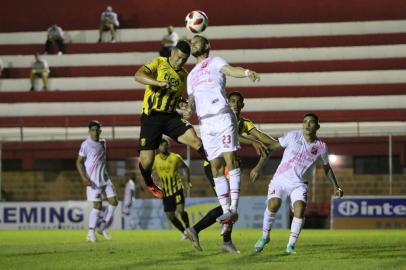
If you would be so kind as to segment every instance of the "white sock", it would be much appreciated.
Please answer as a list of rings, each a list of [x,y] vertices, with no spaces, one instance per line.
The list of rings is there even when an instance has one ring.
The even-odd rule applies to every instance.
[[[219,177],[213,178],[214,180],[216,193],[220,204],[222,206],[223,212],[224,213],[230,212],[229,211],[230,206],[229,197],[229,190],[227,180],[225,176],[221,176]]]
[[[230,189],[231,205],[230,209],[234,212],[237,212],[238,203],[239,199],[240,185],[240,172],[241,174],[240,168],[236,168],[236,169],[229,171],[230,185]]]
[[[110,221],[113,215],[116,208],[117,207],[109,204],[108,206],[108,210],[105,217],[104,216],[104,220],[107,224]]]
[[[289,239],[288,245],[290,245],[294,246],[300,233],[303,223],[303,219],[296,218],[294,217],[291,224],[291,231]]]
[[[276,218],[276,213],[273,213],[268,210],[268,208],[266,208],[264,212],[263,225],[263,236],[264,238],[268,238],[273,224]]]
[[[100,211],[99,209],[92,208],[89,215],[89,233],[95,232],[94,231],[97,221],[98,217],[98,215]]]

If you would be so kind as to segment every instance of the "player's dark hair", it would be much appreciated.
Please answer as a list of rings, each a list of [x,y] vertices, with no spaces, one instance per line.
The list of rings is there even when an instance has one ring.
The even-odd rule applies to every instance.
[[[189,56],[191,51],[189,42],[185,40],[181,40],[176,44],[176,48],[180,50],[182,52],[188,55]]]
[[[231,96],[236,96],[240,97],[240,98],[242,102],[243,103],[244,103],[244,99],[243,95],[239,92],[237,91],[233,91],[235,92],[231,92],[228,96],[228,98],[229,100]]]
[[[94,126],[97,126],[99,128],[101,127],[101,123],[100,122],[96,120],[93,120],[89,122],[88,126],[89,130]]]
[[[311,117],[316,121],[317,125],[319,125],[319,118],[316,114],[312,113],[306,113],[303,118],[310,116]]]

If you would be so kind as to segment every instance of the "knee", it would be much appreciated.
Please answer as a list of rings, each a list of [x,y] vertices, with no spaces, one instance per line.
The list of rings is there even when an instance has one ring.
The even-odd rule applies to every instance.
[[[273,213],[276,213],[278,210],[280,206],[280,202],[278,200],[270,199],[268,202],[268,210]]]

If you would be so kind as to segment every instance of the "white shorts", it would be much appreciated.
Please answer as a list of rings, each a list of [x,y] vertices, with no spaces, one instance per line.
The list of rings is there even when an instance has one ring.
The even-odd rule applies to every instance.
[[[87,201],[93,202],[97,202],[102,201],[102,194],[104,193],[107,198],[115,197],[116,196],[116,192],[114,186],[110,180],[109,180],[105,186],[98,188],[93,188],[89,186],[87,186],[87,191],[86,189],[87,197]]]
[[[307,202],[307,195],[308,187],[306,183],[291,183],[285,179],[277,178],[271,181],[268,187],[268,193],[267,200],[274,198],[280,198],[283,202],[289,196],[291,204],[292,209],[294,202],[299,201]]]
[[[223,113],[218,115],[204,119],[200,120],[200,133],[204,148],[207,154],[207,157],[209,161],[221,156],[225,153],[235,151],[239,149],[238,131],[236,119],[234,113]]]

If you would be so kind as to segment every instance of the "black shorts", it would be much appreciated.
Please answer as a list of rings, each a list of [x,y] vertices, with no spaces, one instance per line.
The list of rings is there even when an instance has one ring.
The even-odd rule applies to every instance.
[[[170,196],[165,197],[164,195],[163,200],[164,211],[167,212],[172,212],[176,211],[176,206],[180,204],[184,204],[185,202],[184,194],[182,188],[181,190],[179,190],[174,194]]]
[[[182,119],[180,115],[176,112],[172,113],[152,112],[150,115],[142,114],[141,119],[141,127],[139,143],[139,150],[154,150],[158,148],[162,138],[163,134],[168,136],[177,142],[177,138],[184,134],[188,129],[193,128],[193,126],[185,120]]]

